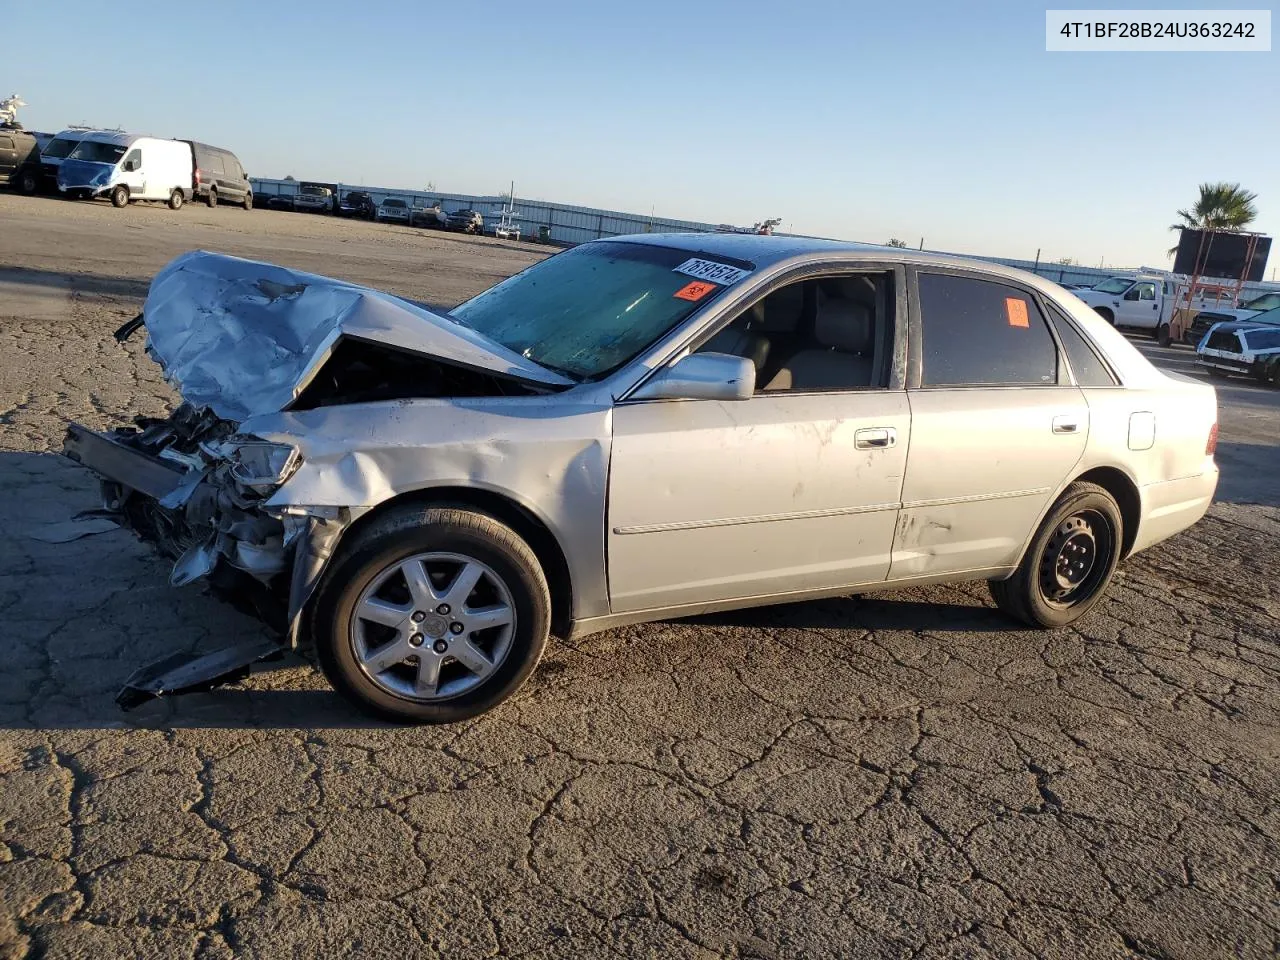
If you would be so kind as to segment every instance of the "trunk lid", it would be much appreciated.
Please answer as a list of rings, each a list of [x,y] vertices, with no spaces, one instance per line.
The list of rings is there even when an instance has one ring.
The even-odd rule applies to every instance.
[[[195,250],[172,261],[153,280],[143,309],[150,353],[163,369],[167,380],[195,407],[211,409],[217,416],[234,421],[286,409],[317,373],[340,340],[347,337],[371,341],[459,366],[550,388],[571,387],[573,381],[535,363],[440,314],[377,290],[269,264]]]

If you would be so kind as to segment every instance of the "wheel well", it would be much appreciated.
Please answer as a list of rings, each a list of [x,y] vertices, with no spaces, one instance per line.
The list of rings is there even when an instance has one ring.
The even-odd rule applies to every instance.
[[[1141,502],[1137,488],[1123,472],[1115,468],[1101,467],[1089,471],[1076,478],[1076,480],[1095,484],[1107,490],[1116,501],[1120,509],[1123,526],[1121,558],[1127,557],[1136,538],[1137,530],[1141,515]]]
[[[1094,311],[1105,318],[1114,318],[1114,313],[1110,308],[1104,307],[1094,307]]]
[[[572,584],[566,559],[557,539],[539,518],[526,508],[502,494],[470,487],[434,487],[397,496],[378,505],[355,521],[343,534],[343,540],[347,540],[351,534],[388,510],[407,505],[445,505],[471,508],[487,514],[509,526],[529,544],[541,565],[550,590],[552,605],[552,632],[558,636],[567,636],[572,619]]]

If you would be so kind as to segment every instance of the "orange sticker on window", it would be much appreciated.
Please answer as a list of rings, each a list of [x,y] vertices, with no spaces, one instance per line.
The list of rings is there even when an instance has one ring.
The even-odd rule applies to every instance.
[[[716,289],[716,285],[711,283],[699,281],[695,281],[689,283],[675,293],[674,297],[680,299],[693,302],[701,299],[711,292]]]
[[[1005,301],[1008,324],[1013,327],[1029,328],[1029,318],[1027,305],[1025,301],[1019,298],[1007,297]]]

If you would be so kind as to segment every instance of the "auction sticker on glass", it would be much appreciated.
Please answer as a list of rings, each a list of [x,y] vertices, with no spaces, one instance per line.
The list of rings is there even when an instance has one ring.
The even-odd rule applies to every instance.
[[[1181,9],[1177,10],[1046,10],[1046,50],[1054,52],[1271,52],[1271,10],[1199,10]]]
[[[676,272],[680,272],[696,279],[722,285],[728,285],[736,282],[749,274],[749,270],[714,261],[696,258],[690,258],[672,269]]]

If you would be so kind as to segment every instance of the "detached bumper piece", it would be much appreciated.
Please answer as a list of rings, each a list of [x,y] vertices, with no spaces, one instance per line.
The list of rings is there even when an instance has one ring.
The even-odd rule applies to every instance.
[[[283,653],[283,648],[272,640],[256,640],[205,653],[184,653],[176,654],[139,669],[128,679],[115,701],[123,710],[128,711],[149,700],[163,696],[207,691],[248,678],[252,664]]]

